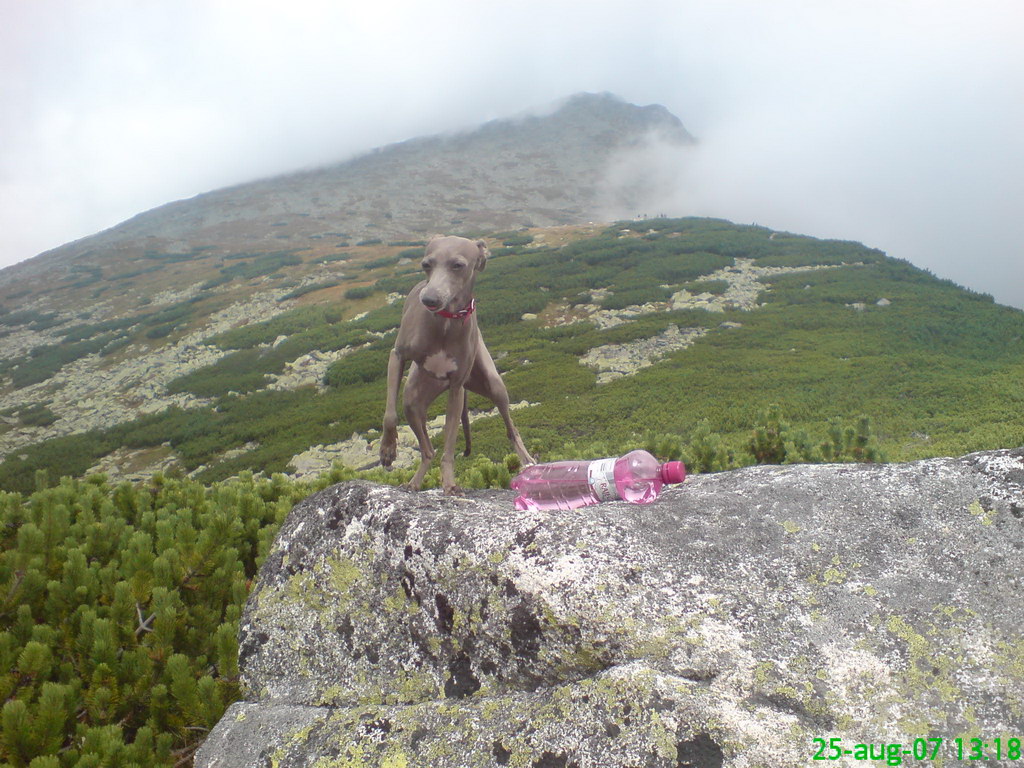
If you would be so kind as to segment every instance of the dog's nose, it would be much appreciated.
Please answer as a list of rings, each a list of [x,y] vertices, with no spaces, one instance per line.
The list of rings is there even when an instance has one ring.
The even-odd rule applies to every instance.
[[[420,297],[421,302],[429,309],[433,310],[439,308],[441,304],[440,299],[435,295],[423,293]]]

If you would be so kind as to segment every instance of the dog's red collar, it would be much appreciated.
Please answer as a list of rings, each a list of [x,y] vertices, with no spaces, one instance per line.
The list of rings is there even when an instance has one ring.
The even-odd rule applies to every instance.
[[[443,310],[438,310],[435,314],[448,319],[461,319],[465,322],[471,314],[475,311],[476,305],[475,298],[473,298],[467,307],[454,313]]]

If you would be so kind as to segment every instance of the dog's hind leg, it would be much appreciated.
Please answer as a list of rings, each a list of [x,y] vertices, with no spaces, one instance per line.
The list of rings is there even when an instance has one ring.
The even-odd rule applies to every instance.
[[[505,424],[508,438],[513,449],[524,466],[535,464],[536,460],[528,452],[511,418],[508,391],[492,359],[481,341],[482,353],[478,353],[474,367],[466,382],[467,389],[492,401],[497,408]]]
[[[470,424],[468,410],[468,398],[464,394],[461,421],[463,429],[465,442],[464,456],[469,456],[471,452]]]

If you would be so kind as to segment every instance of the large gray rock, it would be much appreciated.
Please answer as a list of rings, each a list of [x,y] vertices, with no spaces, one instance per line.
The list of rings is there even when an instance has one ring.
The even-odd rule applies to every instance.
[[[647,507],[615,502],[569,512],[517,513],[510,492],[490,491],[455,499],[357,482],[336,485],[297,504],[283,526],[242,617],[240,658],[247,700],[231,707],[198,754],[196,766],[306,766],[604,768],[616,767],[807,766],[827,739],[841,738],[840,748],[897,743],[912,751],[914,739],[941,738],[946,761],[956,760],[953,737],[1024,737],[1024,654],[1021,576],[1024,571],[1024,448],[906,464],[757,467],[691,478]]]

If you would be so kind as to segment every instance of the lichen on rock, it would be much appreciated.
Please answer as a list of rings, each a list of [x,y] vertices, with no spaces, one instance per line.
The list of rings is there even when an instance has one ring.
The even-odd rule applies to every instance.
[[[1024,646],[1020,641],[1019,574],[1024,566],[1024,448],[906,464],[757,467],[691,478],[650,505],[605,504],[568,512],[514,511],[510,491],[482,491],[463,498],[409,492],[359,481],[332,486],[298,504],[283,525],[242,616],[239,658],[246,700],[233,705],[196,757],[199,768],[238,766],[576,766],[580,768],[627,766],[804,766],[814,757],[816,736],[858,742],[912,743],[915,737],[1018,734],[1024,725]]]

